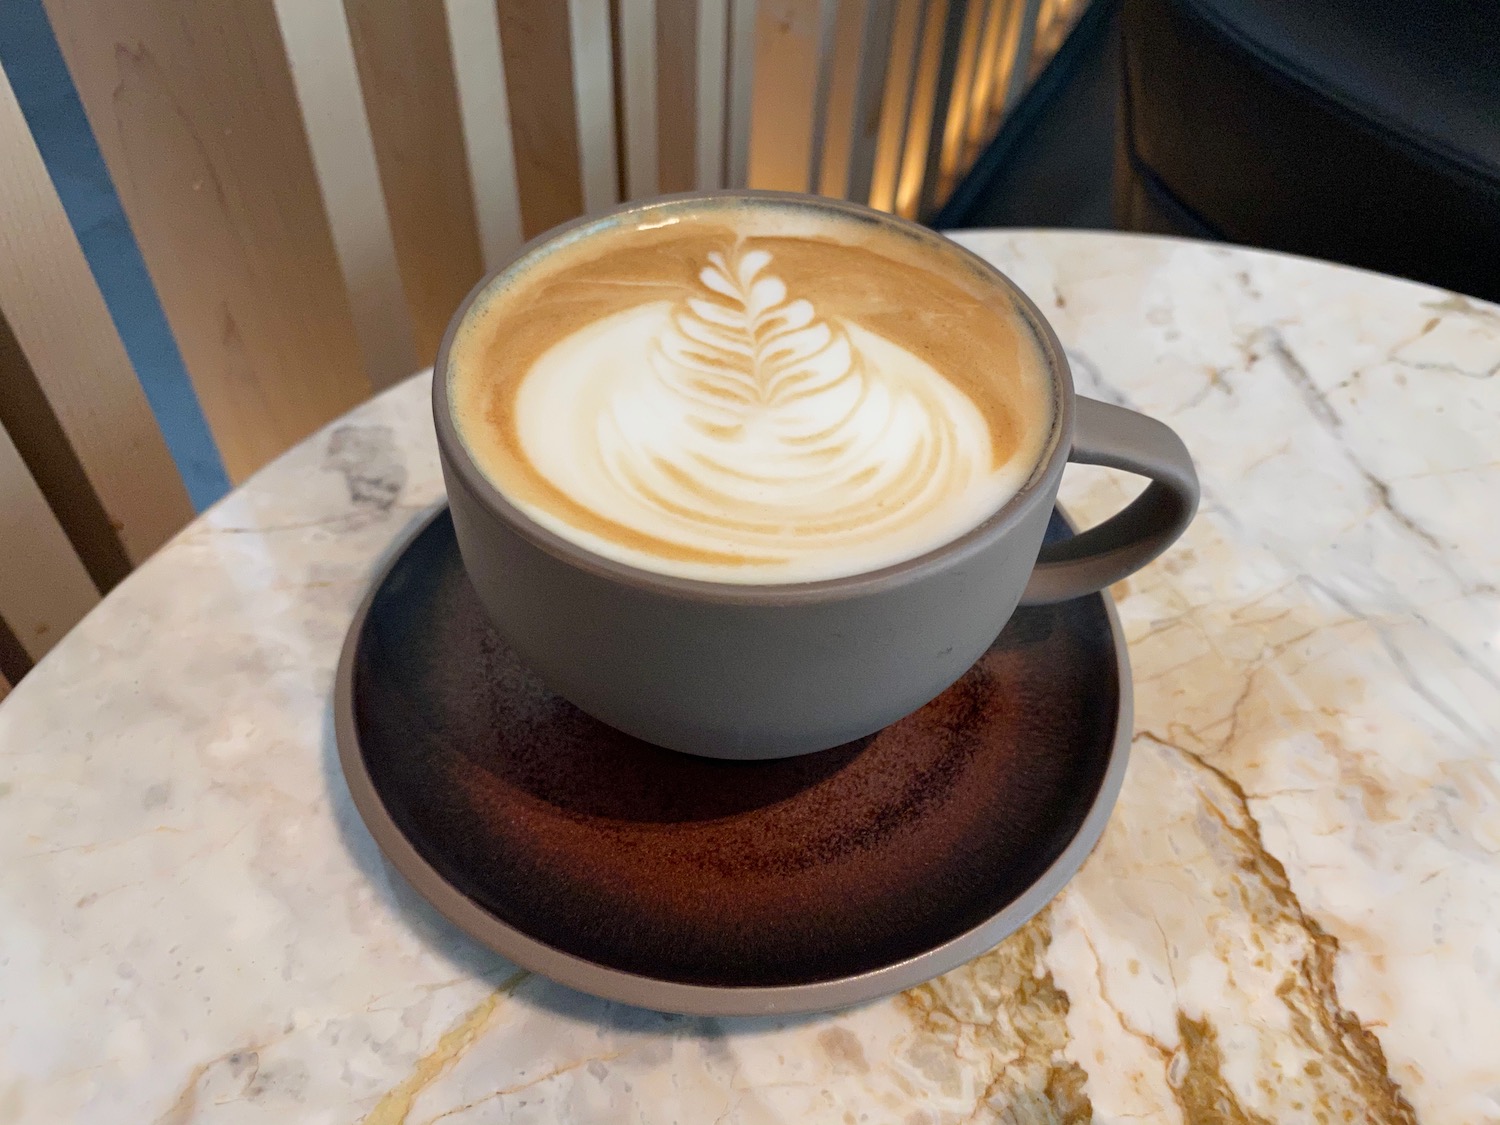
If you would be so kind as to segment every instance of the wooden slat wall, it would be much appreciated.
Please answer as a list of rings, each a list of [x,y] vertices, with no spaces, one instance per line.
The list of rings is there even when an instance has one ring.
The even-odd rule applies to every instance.
[[[6,685],[13,687],[26,675],[33,665],[29,656],[6,624],[4,618],[0,615],[0,699],[4,698]]]
[[[984,0],[985,12],[977,69],[969,95],[969,103],[961,161],[965,167],[969,165],[988,138],[990,131],[992,94],[998,72],[1005,28],[1005,19],[1009,0]]]
[[[0,272],[0,421],[13,431],[30,469],[88,561],[95,580],[108,589],[191,518],[191,504],[2,69],[0,72]]]
[[[170,5],[144,0],[43,0],[225,463],[235,481],[371,393],[345,289],[271,0],[185,0]]]
[[[366,372],[376,390],[395,384],[418,369],[417,352],[367,116],[363,102],[349,29],[340,0],[273,0],[339,264],[343,275]]]
[[[937,85],[941,62],[950,0],[925,0],[920,42],[916,47],[914,79],[904,146],[892,209],[903,216],[915,217],[920,204],[934,117],[939,93]]]
[[[869,199],[871,206],[887,211],[895,211],[897,190],[903,166],[919,62],[927,0],[897,0],[890,35],[887,68]]]
[[[461,127],[468,166],[471,192],[484,269],[492,272],[506,263],[524,241],[517,167],[496,0],[444,0]]]
[[[657,194],[659,181],[658,92],[658,0],[617,0],[619,82],[622,104],[620,108],[624,151],[622,155],[626,199],[643,199]]]
[[[821,110],[817,96],[824,0],[761,0],[756,17],[749,174],[753,187],[776,190],[807,191],[816,113]]]
[[[750,185],[751,121],[756,80],[759,24],[757,0],[731,0],[729,18],[726,122],[725,126],[723,187],[742,188]]]
[[[854,89],[847,177],[845,188],[846,197],[859,202],[870,202],[875,166],[884,110],[884,92],[890,70],[893,26],[897,0],[865,0],[858,54],[858,78]]]
[[[577,124],[567,3],[562,0],[498,0],[499,24],[525,236],[530,237],[582,213],[583,206],[578,145],[568,142],[577,136]]]
[[[590,213],[606,210],[619,201],[619,189],[612,31],[609,0],[567,0],[577,138],[584,210]],[[546,96],[541,91],[528,90],[527,97]],[[553,144],[566,144],[565,135],[553,138]]]
[[[1009,18],[1001,55],[1004,69],[1003,76],[997,76],[992,104],[995,117],[1002,117],[1018,100],[1028,81],[1041,0],[1009,0]]]
[[[966,29],[969,0],[948,0],[934,82],[925,165],[921,174],[921,189],[918,199],[916,216],[920,218],[934,211],[944,177],[944,158],[952,103],[960,100],[956,95],[955,81],[961,60],[961,48]]]
[[[730,46],[731,20],[730,0],[697,0],[695,91],[695,121],[696,187],[700,190],[711,190],[724,187],[726,173],[725,148],[728,126],[731,56]],[[753,20],[751,30],[753,46]]]
[[[5,430],[0,428],[0,617],[33,663],[41,658],[100,598],[97,590]]]
[[[936,184],[933,199],[940,203],[951,190],[961,172],[971,98],[977,75],[987,5],[984,0],[964,0],[960,37],[952,77],[952,90],[948,103]]]
[[[697,87],[700,22],[698,12],[700,0],[656,0],[656,69],[657,172],[659,189],[665,193],[692,191],[697,178],[697,117],[699,110]],[[719,23],[717,51],[721,76],[725,34],[722,18]],[[714,121],[722,122],[722,80],[719,84],[719,109]],[[711,23],[706,30],[712,35],[713,27]],[[722,124],[715,131],[722,136]],[[720,0],[719,11],[725,10]]]
[[[400,272],[412,320],[418,361],[424,366],[433,363],[441,337],[455,309],[484,271],[445,7],[430,0],[343,0]],[[499,47],[497,39],[490,45],[498,67]]]
[[[811,126],[808,147],[808,164],[804,191],[835,195],[842,191],[843,168],[833,175],[838,182],[837,189],[821,187],[829,143],[837,150],[836,162],[847,160],[848,113],[843,113],[836,129],[829,128],[830,95],[833,91],[836,65],[841,65],[846,78],[852,74],[857,64],[847,41],[840,47],[840,7],[846,8],[843,25],[846,30],[852,23],[854,0],[819,0],[815,74],[810,97]]]

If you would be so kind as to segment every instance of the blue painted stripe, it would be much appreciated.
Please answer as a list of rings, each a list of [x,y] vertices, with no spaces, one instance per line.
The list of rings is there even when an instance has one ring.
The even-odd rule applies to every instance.
[[[144,263],[39,0],[5,0],[0,3],[0,57],[62,203],[195,507],[201,510],[229,491],[230,483]]]

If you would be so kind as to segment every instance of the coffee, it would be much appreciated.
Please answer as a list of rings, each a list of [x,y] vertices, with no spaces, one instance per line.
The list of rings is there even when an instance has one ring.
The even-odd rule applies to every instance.
[[[456,429],[477,465],[502,494],[531,519],[592,553],[662,574],[737,583],[791,583],[863,573],[921,555],[976,528],[1024,485],[1040,460],[1054,421],[1053,391],[1038,343],[1010,297],[977,262],[936,237],[867,217],[793,201],[696,199],[589,223],[523,257],[476,298],[452,340],[446,377]]]

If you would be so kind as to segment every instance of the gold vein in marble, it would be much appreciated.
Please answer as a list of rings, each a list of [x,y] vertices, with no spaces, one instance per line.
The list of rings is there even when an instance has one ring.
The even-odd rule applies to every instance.
[[[407,1076],[383,1096],[370,1113],[363,1120],[362,1125],[406,1125],[415,1101],[420,1094],[451,1069],[485,1033],[494,1022],[501,1005],[530,974],[520,971],[496,988],[440,1037],[434,1048],[417,1059]]]
[[[152,1125],[187,1125],[198,1116],[200,1089],[206,1076],[221,1065],[228,1064],[237,1076],[243,1068],[250,1071],[245,1086],[253,1082],[259,1067],[259,1053],[270,1044],[261,1044],[256,1046],[238,1047],[195,1066],[181,1088],[173,1105],[154,1119]]]
[[[1043,911],[993,951],[938,979],[908,991],[898,999],[918,1030],[918,1039],[908,1050],[912,1064],[935,1078],[956,1060],[981,1069],[975,1079],[981,1090],[968,1120],[995,1120],[1066,1125],[1093,1121],[1093,1108],[1085,1092],[1086,1072],[1062,1054],[1068,1042],[1067,1018],[1070,1001],[1045,968],[1043,958],[1052,938],[1050,910]]]
[[[1302,909],[1282,863],[1268,851],[1244,790],[1233,777],[1201,755],[1148,731],[1137,737],[1134,781],[1150,787],[1169,826],[1158,829],[1137,814],[1106,834],[1097,859],[1106,866],[1128,867],[1138,884],[1157,880],[1156,860],[1179,857],[1190,870],[1201,918],[1170,918],[1164,927],[1146,902],[1167,958],[1167,978],[1206,970],[1205,956],[1215,957],[1244,1010],[1260,1013],[1253,1023],[1231,1008],[1197,1013],[1179,1005],[1175,1013],[1175,1044],[1134,1025],[1110,995],[1107,972],[1093,942],[1101,996],[1125,1032],[1148,1044],[1163,1065],[1165,1081],[1186,1122],[1227,1122],[1246,1125],[1298,1119],[1416,1125],[1415,1114],[1390,1074],[1379,1039],[1339,999],[1334,973],[1339,942]],[[1247,1058],[1256,1077],[1250,1089],[1229,1077],[1244,1072]],[[1203,934],[1198,947],[1168,943],[1167,932],[1184,944],[1195,929]],[[1224,1043],[1236,1043],[1228,1063]]]

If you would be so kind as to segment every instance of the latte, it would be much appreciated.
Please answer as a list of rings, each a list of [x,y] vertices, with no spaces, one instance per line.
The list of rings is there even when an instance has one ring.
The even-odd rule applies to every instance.
[[[598,555],[658,573],[724,582],[767,584],[816,580],[866,572],[921,555],[971,530],[1000,508],[1031,477],[1051,431],[1055,406],[1040,347],[1007,292],[949,243],[855,214],[798,202],[761,199],[717,204],[665,204],[583,226],[525,256],[478,295],[453,338],[445,374],[456,428],[477,465],[505,497],[538,524]]]

